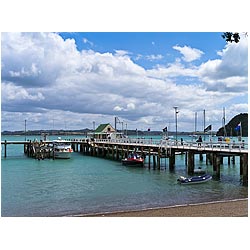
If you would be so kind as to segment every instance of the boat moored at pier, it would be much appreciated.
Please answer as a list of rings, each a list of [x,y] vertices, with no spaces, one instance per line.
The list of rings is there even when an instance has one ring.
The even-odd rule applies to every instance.
[[[122,164],[128,166],[143,166],[144,162],[144,160],[139,154],[135,153],[130,153],[132,154],[129,154],[127,158],[122,159]]]
[[[71,155],[71,154],[73,151],[73,150],[70,143],[66,141],[62,140],[61,139],[61,138],[56,139],[58,140],[53,140],[54,156],[57,159],[70,159]]]

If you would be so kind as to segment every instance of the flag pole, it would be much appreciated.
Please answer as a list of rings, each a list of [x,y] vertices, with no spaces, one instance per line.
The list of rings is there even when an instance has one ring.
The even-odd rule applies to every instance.
[[[212,127],[211,125],[211,129],[210,132],[211,130],[210,141],[212,141]]]
[[[205,124],[205,108],[203,112],[204,118],[204,132],[206,127]],[[205,140],[205,132],[204,134],[204,142]]]
[[[240,121],[240,138],[241,136],[240,141],[242,140],[242,125]]]
[[[225,123],[226,118],[225,117],[225,107],[223,107],[223,120],[224,134],[224,140],[226,136],[227,138],[227,135]]]

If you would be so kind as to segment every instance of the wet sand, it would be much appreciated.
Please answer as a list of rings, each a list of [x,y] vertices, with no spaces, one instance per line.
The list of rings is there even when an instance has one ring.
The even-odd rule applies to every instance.
[[[99,217],[248,217],[248,199],[241,199],[239,200],[224,201],[194,204],[182,205],[178,206],[174,206],[162,208],[156,208],[148,209],[137,211],[125,211],[119,212],[103,213],[88,215],[78,215],[76,216]]]

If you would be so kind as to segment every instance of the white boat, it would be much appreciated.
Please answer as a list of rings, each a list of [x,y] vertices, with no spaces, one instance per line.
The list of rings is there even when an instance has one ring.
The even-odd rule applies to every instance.
[[[54,156],[55,158],[60,159],[70,159],[71,155],[71,154],[73,151],[73,150],[70,143],[64,140],[61,140],[60,136],[57,140],[53,140]]]

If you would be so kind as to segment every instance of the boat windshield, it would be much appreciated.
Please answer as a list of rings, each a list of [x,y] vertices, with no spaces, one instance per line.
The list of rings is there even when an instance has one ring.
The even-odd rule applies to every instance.
[[[141,158],[141,156],[137,154],[132,153],[134,154],[130,154],[129,153],[128,158],[139,159]]]

